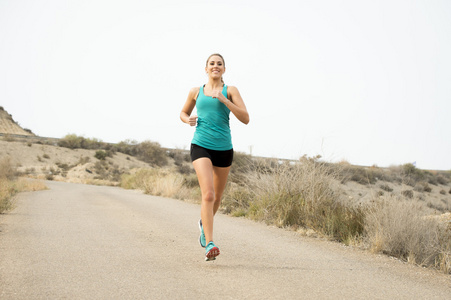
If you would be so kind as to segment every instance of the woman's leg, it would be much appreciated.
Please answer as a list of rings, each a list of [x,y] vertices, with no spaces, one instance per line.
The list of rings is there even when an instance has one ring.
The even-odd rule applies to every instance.
[[[214,205],[215,202],[213,166],[210,159],[205,157],[197,159],[193,162],[193,165],[197,175],[201,191],[202,196],[201,205],[201,215],[202,223],[207,245],[209,241],[213,241],[213,227]]]
[[[220,206],[222,196],[225,189],[229,172],[231,167],[230,166],[228,167],[213,167],[213,178],[214,190],[215,198],[213,210],[213,214],[216,214]]]

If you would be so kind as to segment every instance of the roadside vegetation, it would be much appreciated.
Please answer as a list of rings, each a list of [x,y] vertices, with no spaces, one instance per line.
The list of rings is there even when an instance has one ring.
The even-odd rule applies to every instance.
[[[14,197],[17,193],[27,191],[34,191],[46,189],[45,185],[42,181],[30,180],[23,178],[18,178],[16,170],[14,166],[10,163],[9,159],[4,158],[0,160],[0,214],[5,212],[13,208],[14,204]]]
[[[257,158],[237,152],[221,206],[222,212],[238,217],[245,217],[268,224],[303,232],[312,232],[316,235],[370,250],[375,253],[383,253],[422,266],[437,268],[447,274],[451,273],[451,204],[449,200],[432,205],[424,200],[422,194],[431,192],[427,186],[440,186],[441,191],[450,190],[451,172],[432,172],[420,170],[409,164],[385,169],[374,166],[368,168],[353,166],[344,162],[336,164],[322,162],[320,157],[302,157],[298,162],[281,161],[274,159]],[[140,189],[146,193],[193,201],[200,201],[200,193],[194,172],[174,168],[165,170],[161,169],[143,170],[122,177],[121,186],[125,188]],[[358,199],[349,199],[343,189],[343,184],[351,181],[362,185],[371,186],[374,190],[373,196],[365,201]],[[177,165],[183,165],[184,159],[179,156]],[[394,188],[398,189],[400,193],[394,193]]]
[[[383,253],[417,265],[435,268],[451,275],[451,171],[434,171],[420,170],[410,163],[387,168],[354,166],[346,162],[332,163],[322,161],[320,156],[314,157],[305,156],[296,161],[254,157],[241,153],[236,153],[221,207],[222,212],[237,217],[244,217],[279,227],[291,229],[307,235],[319,236],[366,249],[375,253]],[[147,141],[140,143],[128,140],[117,144],[108,144],[95,139],[88,139],[73,135],[69,135],[59,141],[60,146],[75,149],[79,148],[95,150],[91,159],[95,160],[95,166],[91,171],[98,177],[127,189],[139,189],[148,194],[174,198],[192,202],[200,202],[200,192],[196,175],[190,162],[188,151],[177,149],[164,149],[158,143]],[[114,166],[114,156],[119,152],[145,162],[149,167],[126,170]],[[60,164],[61,172],[76,166]],[[85,158],[77,164],[88,163],[89,158]],[[354,188],[359,191],[351,193]],[[371,191],[366,193],[359,190]]]

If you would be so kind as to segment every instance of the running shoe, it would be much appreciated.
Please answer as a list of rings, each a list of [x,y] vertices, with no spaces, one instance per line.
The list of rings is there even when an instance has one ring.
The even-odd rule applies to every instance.
[[[198,223],[200,232],[199,241],[199,242],[201,246],[201,247],[205,248],[206,246],[206,241],[204,232],[202,224],[202,220],[200,219]]]
[[[219,249],[213,242],[209,242],[207,246],[206,245],[206,249],[205,260],[207,261],[211,261],[216,259],[216,258],[220,253]]]

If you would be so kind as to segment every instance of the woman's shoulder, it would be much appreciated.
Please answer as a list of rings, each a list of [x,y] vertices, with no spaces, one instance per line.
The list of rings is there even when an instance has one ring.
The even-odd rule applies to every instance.
[[[191,98],[195,100],[196,100],[200,90],[200,87],[193,87],[192,89],[191,87],[189,94],[190,98]]]
[[[238,90],[236,86],[231,86],[227,85],[227,90],[233,92],[239,91]]]
[[[190,93],[198,93],[200,89],[200,87],[194,87],[190,89]]]
[[[233,95],[238,93],[239,95],[238,88],[235,86],[227,86],[227,94],[229,95]]]

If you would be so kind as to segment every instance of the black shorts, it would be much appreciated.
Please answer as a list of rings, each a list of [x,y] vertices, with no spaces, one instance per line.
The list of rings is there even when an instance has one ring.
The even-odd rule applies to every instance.
[[[233,157],[233,153],[234,153],[233,149],[223,151],[213,150],[207,149],[202,147],[195,144],[191,144],[190,155],[193,162],[197,159],[202,157],[206,157],[210,159],[213,165],[217,167],[228,167],[232,165]]]

